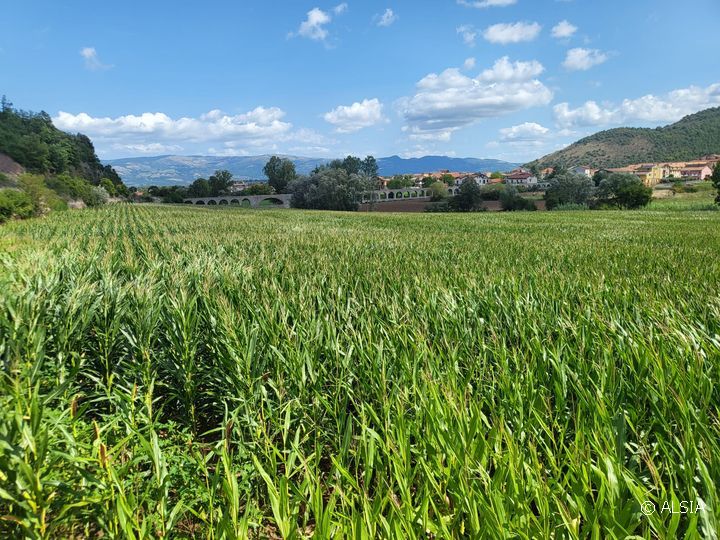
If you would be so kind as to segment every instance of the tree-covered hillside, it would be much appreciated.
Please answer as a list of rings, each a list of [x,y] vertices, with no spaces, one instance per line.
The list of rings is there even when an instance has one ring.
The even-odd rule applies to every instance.
[[[541,167],[559,166],[568,167],[579,165],[594,167],[619,167],[633,163],[671,161],[685,161],[695,159],[708,154],[720,153],[720,108],[711,108],[686,117],[674,124],[653,129],[647,128],[620,128],[603,131],[580,140],[564,149],[539,159],[529,164]]]
[[[119,176],[111,166],[102,164],[95,153],[94,146],[87,136],[80,134],[72,135],[59,130],[53,125],[50,117],[46,112],[35,113],[15,109],[3,96],[0,112],[0,152],[7,155],[30,172],[48,175],[67,174],[85,179],[92,185],[100,185],[103,179],[108,179],[118,193],[126,193],[127,189]]]

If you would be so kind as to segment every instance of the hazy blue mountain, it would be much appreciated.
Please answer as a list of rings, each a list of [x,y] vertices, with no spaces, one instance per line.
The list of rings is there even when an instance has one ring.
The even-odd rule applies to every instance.
[[[392,156],[378,159],[380,174],[384,176],[389,176],[399,174],[417,174],[442,170],[448,170],[458,172],[479,172],[496,171],[505,172],[516,168],[519,164],[492,159],[462,158],[457,158],[442,156],[426,156],[418,158],[402,158],[398,156]]]
[[[217,170],[226,168],[238,179],[264,179],[263,168],[271,155],[222,157],[218,156],[168,156],[142,157],[109,160],[105,161],[118,172],[126,184],[131,186],[152,185],[186,185],[201,177],[207,177]],[[442,156],[428,156],[420,158],[405,159],[397,156],[378,159],[380,174],[384,176],[432,172],[445,169],[463,172],[490,171],[505,171],[513,169],[517,164],[492,159],[454,158]],[[320,165],[327,163],[328,159],[285,156],[295,163],[298,173],[307,174]]]

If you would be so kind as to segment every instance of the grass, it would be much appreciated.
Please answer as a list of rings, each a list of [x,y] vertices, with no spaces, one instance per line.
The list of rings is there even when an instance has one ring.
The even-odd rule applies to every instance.
[[[695,192],[671,194],[670,189],[671,186],[663,186],[662,191],[667,191],[669,196],[653,200],[650,206],[653,210],[703,211],[719,211],[720,207],[714,203],[717,192],[711,182],[700,182],[689,185]]]
[[[716,538],[720,476],[720,257],[720,213],[656,211],[437,215],[351,214],[127,205],[54,214],[45,219],[7,224],[0,232],[0,362],[0,536],[15,538],[442,538]],[[705,510],[693,514],[641,513],[641,504],[648,499],[660,509],[664,501],[700,500]]]

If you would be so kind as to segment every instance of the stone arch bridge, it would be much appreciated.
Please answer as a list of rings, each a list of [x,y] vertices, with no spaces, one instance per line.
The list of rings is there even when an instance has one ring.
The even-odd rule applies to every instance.
[[[362,194],[361,203],[380,202],[385,202],[412,199],[430,199],[432,196],[432,191],[427,188],[403,188],[399,189],[389,189],[366,192]],[[459,194],[459,188],[455,187],[448,188],[449,195],[453,196]]]
[[[274,207],[290,208],[290,203],[291,195],[285,194],[274,194],[270,195],[259,195],[249,196],[231,195],[214,197],[192,198],[188,198],[183,201],[186,204],[214,206],[218,205],[237,206],[249,208]]]
[[[271,195],[258,195],[252,196],[230,195],[214,197],[192,198],[187,198],[182,201],[186,204],[214,206],[219,205],[238,206],[248,208],[275,207],[290,208],[291,194],[273,194]],[[361,203],[378,203],[402,200],[429,200],[432,195],[431,190],[426,188],[403,188],[401,189],[389,189],[365,192],[361,196]],[[457,195],[459,188],[453,187],[448,189],[450,195]]]

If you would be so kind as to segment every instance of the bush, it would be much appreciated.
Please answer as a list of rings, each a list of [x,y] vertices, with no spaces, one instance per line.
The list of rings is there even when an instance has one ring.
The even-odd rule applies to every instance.
[[[46,213],[51,210],[56,211],[67,209],[67,204],[56,192],[47,187],[44,177],[40,175],[28,174],[22,174],[18,180],[18,187],[28,194],[32,202],[34,215],[38,215]]]
[[[534,211],[537,209],[534,201],[525,198],[519,195],[517,191],[513,189],[508,189],[500,195],[500,203],[503,211]]]
[[[33,202],[30,196],[25,192],[15,189],[0,189],[0,223],[4,222],[12,218],[26,219],[32,216],[34,212]]]
[[[502,184],[493,184],[491,185],[487,185],[482,187],[480,191],[481,195],[481,199],[485,201],[496,201],[500,200],[500,196],[506,191],[507,187]]]
[[[548,210],[551,210],[558,206],[568,204],[578,204],[583,205],[587,204],[594,191],[594,185],[593,181],[585,176],[567,172],[564,172],[557,175],[552,179],[548,188],[545,194],[545,199]]]
[[[453,209],[450,204],[448,200],[441,201],[429,204],[425,208],[425,212],[432,213],[442,213],[453,212]]]
[[[88,196],[84,200],[85,204],[89,207],[95,207],[100,206],[106,204],[109,199],[109,195],[105,189],[99,186],[94,186],[90,188]]]
[[[435,182],[428,187],[431,192],[431,201],[436,202],[441,201],[445,199],[449,196],[449,191],[445,184],[441,182]]]
[[[646,206],[650,201],[652,197],[652,189],[645,186],[639,178],[632,174],[620,173],[613,173],[600,183],[597,194],[600,203],[627,209],[634,209]]]
[[[463,212],[476,211],[482,206],[481,189],[473,179],[467,179],[462,182],[458,193],[450,202],[451,207],[456,211]]]
[[[337,167],[322,167],[309,176],[302,176],[293,181],[287,187],[292,194],[291,205],[295,208],[326,210],[354,211],[358,210],[358,203],[363,192],[372,189],[372,184],[368,179],[356,174],[348,174],[345,169]]]
[[[113,197],[117,195],[117,192],[115,187],[111,180],[110,180],[106,178],[102,178],[99,185],[107,192],[109,196]]]
[[[5,175],[1,173],[0,174],[0,187],[5,187],[12,186],[13,182]]]

